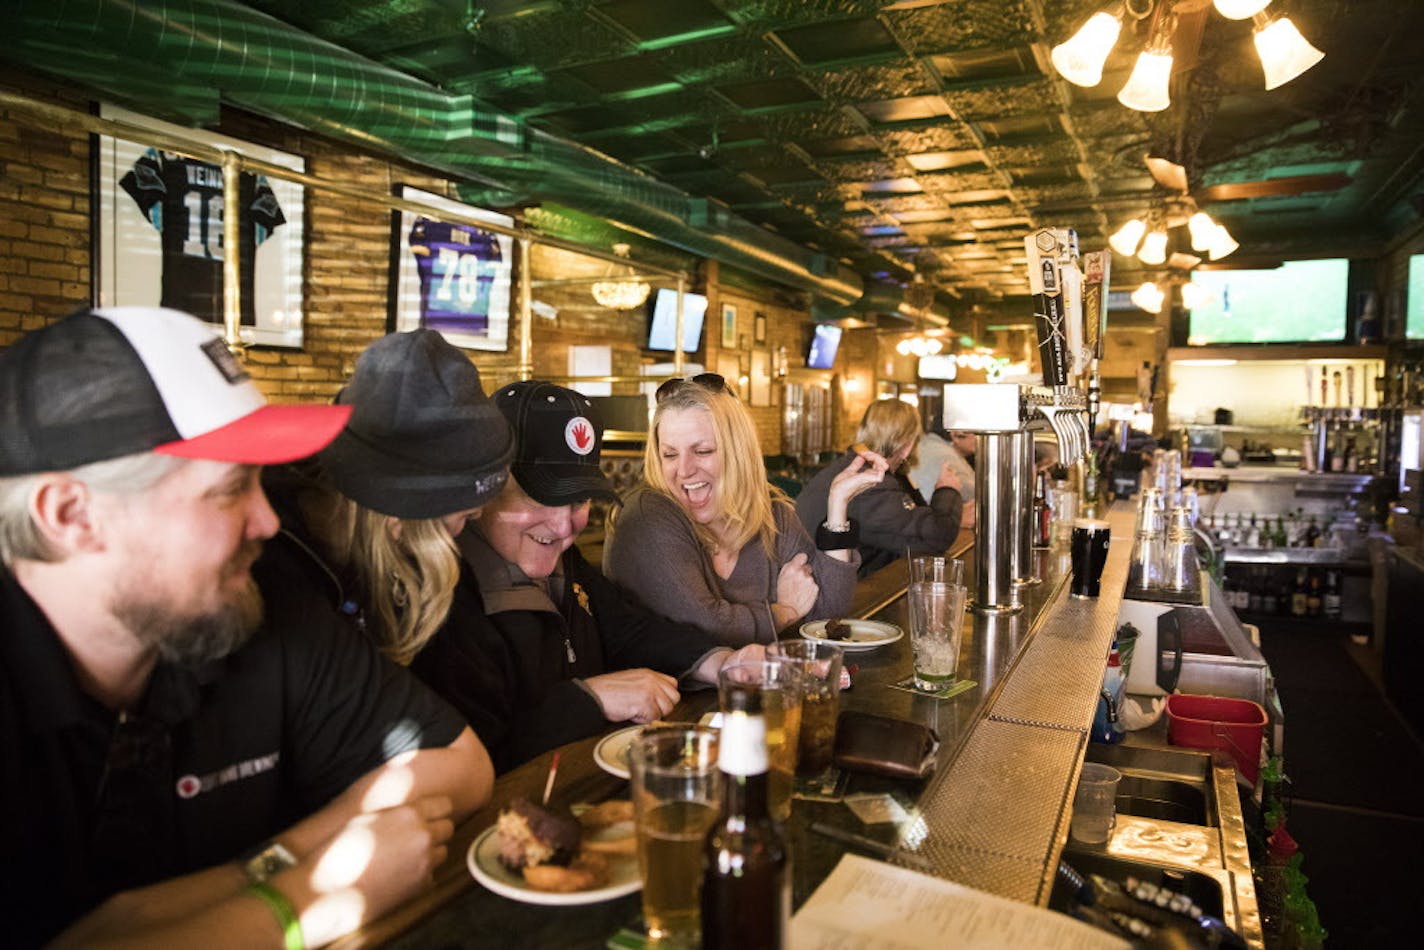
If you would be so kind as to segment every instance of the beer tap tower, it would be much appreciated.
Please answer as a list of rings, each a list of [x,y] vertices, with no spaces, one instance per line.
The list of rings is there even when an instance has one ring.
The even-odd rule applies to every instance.
[[[1054,432],[1063,465],[1078,465],[1092,449],[1088,395],[1077,381],[1086,375],[1095,380],[1105,327],[1109,252],[1096,252],[1080,262],[1075,231],[1065,228],[1043,228],[1025,238],[1042,374],[1042,385],[1006,383],[946,385],[943,402],[943,427],[976,433],[975,483],[977,512],[973,608],[980,613],[1014,612],[1022,608],[1014,587],[1036,582],[1032,568],[1032,503],[1034,487],[1033,431],[1049,428]]]

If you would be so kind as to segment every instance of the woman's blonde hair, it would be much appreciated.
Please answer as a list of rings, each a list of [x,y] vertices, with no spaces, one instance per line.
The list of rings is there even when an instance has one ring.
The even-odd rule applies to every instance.
[[[921,433],[918,412],[913,406],[899,399],[884,399],[873,402],[865,411],[854,440],[864,443],[873,451],[888,458],[908,444],[914,444],[906,464],[913,467]]]
[[[696,410],[710,414],[722,473],[715,488],[714,507],[726,524],[721,539],[707,526],[693,522],[694,531],[709,551],[724,546],[731,551],[739,551],[754,538],[759,538],[769,556],[774,556],[777,530],[772,504],[785,499],[784,493],[768,483],[759,442],[751,416],[743,405],[725,388],[713,390],[689,381],[670,392],[657,404],[645,449],[644,476],[650,487],[677,502],[679,495],[663,476],[659,430],[661,422],[667,412]]]
[[[332,491],[325,523],[325,540],[331,557],[356,580],[367,601],[369,630],[384,653],[394,661],[406,666],[442,626],[449,612],[459,574],[458,552],[441,519],[395,519],[365,507]]]

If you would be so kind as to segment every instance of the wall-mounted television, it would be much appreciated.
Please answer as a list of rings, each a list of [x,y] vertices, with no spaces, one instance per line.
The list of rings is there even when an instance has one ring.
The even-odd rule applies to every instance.
[[[1424,339],[1424,254],[1415,254],[1410,256],[1408,263],[1406,301],[1406,336],[1410,339]]]
[[[806,358],[807,368],[828,370],[833,368],[843,328],[829,324],[817,324],[814,328]]]
[[[1349,264],[1346,259],[1288,261],[1276,269],[1199,271],[1192,275],[1192,282],[1210,295],[1210,301],[1190,311],[1189,345],[1220,343],[1261,343],[1327,341],[1339,342],[1346,338]]]
[[[647,350],[672,351],[675,346],[677,291],[671,288],[659,288],[656,293],[651,304]],[[684,329],[682,347],[683,352],[694,352],[698,350],[708,301],[705,296],[692,293],[683,293],[683,311]]]

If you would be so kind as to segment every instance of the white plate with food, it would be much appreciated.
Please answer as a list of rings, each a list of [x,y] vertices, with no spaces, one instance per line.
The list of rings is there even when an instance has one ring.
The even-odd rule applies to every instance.
[[[622,779],[630,779],[631,769],[629,756],[632,744],[643,727],[634,725],[613,732],[603,737],[594,747],[593,756],[595,763],[606,772]]]
[[[642,883],[636,855],[605,854],[597,856],[606,863],[606,880],[602,885],[580,890],[557,891],[540,889],[531,884],[521,873],[510,870],[500,863],[497,827],[492,826],[477,837],[467,852],[467,866],[473,877],[486,888],[502,896],[526,903],[556,906],[575,906],[611,900],[641,890]],[[546,867],[549,873],[557,874],[571,869]],[[581,870],[576,859],[573,871]]]
[[[866,651],[897,641],[903,637],[903,630],[896,625],[884,622],[854,619],[820,620],[805,623],[800,628],[800,634],[804,639],[826,641],[840,646],[847,651]]]

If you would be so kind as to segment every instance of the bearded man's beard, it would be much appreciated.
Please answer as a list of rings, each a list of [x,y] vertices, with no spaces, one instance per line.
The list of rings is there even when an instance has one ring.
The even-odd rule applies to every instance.
[[[161,602],[145,589],[142,577],[135,577],[137,583],[121,587],[110,606],[111,613],[145,646],[155,650],[164,661],[191,668],[230,655],[244,645],[262,624],[264,606],[262,594],[250,575],[240,591],[215,611],[192,614],[175,611],[169,604]],[[248,570],[253,560],[239,555],[232,569]]]

